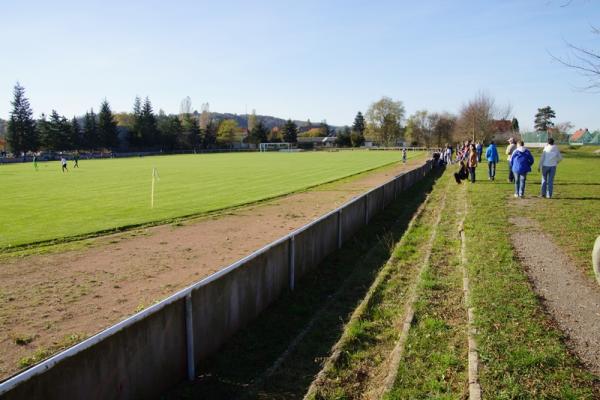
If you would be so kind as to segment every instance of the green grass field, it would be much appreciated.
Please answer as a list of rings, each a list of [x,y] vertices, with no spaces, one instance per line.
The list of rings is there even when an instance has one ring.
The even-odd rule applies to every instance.
[[[39,163],[39,169],[35,172],[32,163],[0,166],[0,250],[32,243],[75,237],[125,227],[215,211],[282,195],[386,165],[401,160],[401,152],[382,152],[354,151],[349,152],[263,153],[240,153],[170,156],[101,160],[81,160],[79,169],[74,169],[69,161],[69,173],[62,173],[58,162]],[[158,168],[160,179],[156,184],[154,209],[150,208],[152,167]],[[420,153],[409,153],[409,157],[418,157]]]
[[[555,181],[554,196],[553,200],[540,199],[531,207],[524,210],[528,217],[536,219],[544,228],[547,232],[554,236],[557,244],[564,248],[581,269],[594,281],[591,265],[591,249],[596,238],[600,233],[600,155],[594,153],[600,146],[584,146],[576,148],[561,148],[564,159],[558,166]],[[533,152],[536,162],[534,170],[530,180],[531,184],[527,189],[529,195],[539,195],[541,178],[536,168],[540,153]]]

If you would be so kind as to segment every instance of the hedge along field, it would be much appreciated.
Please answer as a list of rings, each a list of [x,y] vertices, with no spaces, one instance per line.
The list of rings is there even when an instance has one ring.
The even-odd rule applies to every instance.
[[[0,250],[33,243],[86,235],[119,228],[215,211],[286,194],[376,168],[401,160],[401,151],[340,151],[336,152],[263,153],[231,153],[150,157],[102,160],[79,160],[80,168],[73,168],[73,162],[69,160],[69,173],[62,173],[58,162],[39,163],[37,172],[31,163],[0,165]],[[155,184],[155,207],[150,209],[151,178],[154,166],[158,171],[159,179]],[[409,152],[410,159],[422,154]]]

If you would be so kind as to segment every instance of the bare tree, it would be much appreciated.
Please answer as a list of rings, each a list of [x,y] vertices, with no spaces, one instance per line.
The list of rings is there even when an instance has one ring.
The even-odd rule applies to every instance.
[[[558,57],[550,53],[551,57],[560,63],[575,70],[585,77],[588,81],[588,84],[581,89],[585,90],[589,90],[593,91],[600,90],[600,51],[582,47],[569,42],[566,42],[569,54],[565,57]],[[572,5],[573,1],[571,0],[564,0],[560,6],[561,7],[568,7]],[[595,35],[600,35],[600,29],[595,26],[591,26],[591,32]]]
[[[570,42],[566,42],[569,52],[569,54],[565,57],[558,57],[550,53],[550,54],[555,60],[564,65],[577,71],[588,80],[588,84],[582,88],[585,90],[589,90],[593,91],[600,90],[600,53],[594,50],[574,45]],[[600,29],[592,26],[592,33],[596,35],[600,35]]]
[[[549,130],[549,134],[559,143],[565,143],[569,141],[569,131],[575,126],[569,121],[560,122],[556,123],[553,129]]]
[[[188,115],[192,113],[192,102],[190,97],[186,96],[181,102],[180,107],[180,116],[184,116]]]
[[[491,139],[495,132],[494,120],[499,119],[507,119],[511,113],[511,109],[510,105],[499,107],[496,104],[495,99],[488,94],[480,91],[472,100],[462,106],[454,131],[454,139],[459,140],[487,141]]]
[[[202,130],[206,129],[209,124],[211,120],[211,116],[209,108],[209,103],[203,103],[201,107],[201,113],[200,118],[199,125]]]
[[[252,113],[248,116],[247,126],[248,132],[252,131],[255,127],[257,123],[257,119],[256,110],[254,109],[252,109]]]

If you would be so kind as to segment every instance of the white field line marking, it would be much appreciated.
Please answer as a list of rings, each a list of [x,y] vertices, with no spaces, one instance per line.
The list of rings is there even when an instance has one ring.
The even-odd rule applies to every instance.
[[[406,342],[414,317],[414,308],[417,298],[418,288],[422,279],[423,274],[429,264],[434,243],[437,236],[438,228],[440,224],[443,211],[445,208],[448,185],[442,201],[442,206],[438,208],[438,214],[426,247],[426,252],[425,257],[419,271],[417,280],[410,290],[410,295],[405,313],[405,317],[400,336],[394,348],[390,354],[389,359],[386,378],[381,386],[375,389],[370,398],[382,398],[392,390],[397,376],[399,367],[404,351]]]
[[[470,304],[470,298],[469,279],[467,267],[466,244],[466,238],[464,228],[464,223],[467,213],[467,203],[465,198],[463,202],[464,208],[462,218],[459,224],[459,229],[461,241],[461,267],[463,275],[463,288],[465,303],[467,310],[468,347],[468,373],[469,395],[469,400],[481,400],[481,389],[478,377],[478,358],[477,347],[475,339],[474,317],[473,308]]]
[[[348,339],[346,334],[348,326],[359,318],[364,312],[368,303],[378,287],[382,282],[392,264],[393,255],[381,270],[372,284],[362,301],[354,311],[350,319],[345,325],[343,329],[344,334],[332,348],[330,357],[326,361],[323,367],[313,381],[303,399],[308,399],[311,395],[315,393],[318,386],[323,382],[326,372],[330,370],[340,357],[342,348]],[[402,246],[406,242],[406,238],[413,227],[416,221],[420,216],[429,202],[431,194],[428,194],[426,198],[417,210],[408,225],[402,237],[395,248]]]

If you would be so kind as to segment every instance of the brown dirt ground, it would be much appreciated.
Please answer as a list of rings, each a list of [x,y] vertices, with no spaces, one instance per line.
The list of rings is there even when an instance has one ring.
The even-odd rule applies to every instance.
[[[600,375],[600,312],[600,288],[583,274],[565,254],[541,228],[536,221],[523,217],[513,217],[510,221],[515,227],[512,237],[512,241],[518,256],[525,267],[536,292],[543,300],[545,307],[567,338],[567,343],[569,347],[589,369],[593,373]]]
[[[176,224],[163,225],[106,236],[86,241],[86,248],[52,251],[45,254],[14,258],[0,260],[0,376],[1,380],[19,371],[19,360],[41,351],[53,352],[73,342],[73,337],[88,337],[214,272],[340,205],[357,195],[390,179],[401,172],[419,166],[422,160],[410,160],[406,165],[398,164],[351,178],[263,203],[248,206],[217,215],[193,219]]]

